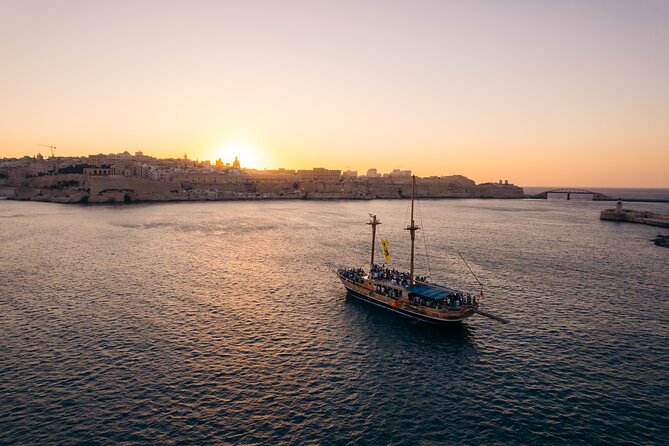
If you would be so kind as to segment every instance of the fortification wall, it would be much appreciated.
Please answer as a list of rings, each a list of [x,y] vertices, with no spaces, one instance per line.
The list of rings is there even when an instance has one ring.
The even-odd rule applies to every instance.
[[[412,186],[405,178],[396,179],[386,178],[346,180],[335,182],[254,179],[250,176],[240,177],[232,182],[190,182],[182,179],[173,181],[157,181],[136,177],[114,176],[92,176],[80,174],[66,174],[55,176],[35,177],[12,182],[5,179],[0,186],[5,190],[2,194],[21,200],[64,202],[113,203],[144,201],[178,201],[291,198],[324,199],[397,199],[410,197]],[[431,178],[420,180],[416,192],[418,198],[523,198],[523,189],[512,185],[491,184],[477,185],[472,181],[458,175],[447,179]]]

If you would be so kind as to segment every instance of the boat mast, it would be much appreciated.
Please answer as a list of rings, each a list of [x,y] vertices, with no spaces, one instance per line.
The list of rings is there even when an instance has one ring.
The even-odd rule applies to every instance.
[[[372,242],[371,257],[371,261],[370,265],[374,265],[375,244],[376,226],[381,224],[381,222],[377,220],[377,219],[376,215],[370,214],[370,216],[372,220],[366,224],[373,226],[372,227]]]
[[[416,188],[416,177],[414,174],[412,177],[412,187],[411,210],[411,225],[404,229],[410,231],[411,239],[411,249],[410,272],[410,284],[413,285],[415,284],[414,275],[414,261],[415,239],[415,232],[420,228],[415,225],[414,216],[415,186]]]

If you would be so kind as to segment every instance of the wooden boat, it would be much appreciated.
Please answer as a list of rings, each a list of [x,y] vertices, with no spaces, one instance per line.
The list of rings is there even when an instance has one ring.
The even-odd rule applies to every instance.
[[[475,314],[480,313],[477,298],[469,293],[430,282],[424,278],[417,278],[414,274],[414,257],[415,233],[420,228],[416,226],[414,218],[414,208],[416,179],[414,175],[412,183],[411,222],[405,229],[409,231],[411,238],[411,254],[410,271],[406,273],[375,264],[376,227],[380,224],[375,215],[371,215],[372,239],[371,261],[369,272],[359,268],[340,267],[337,271],[338,275],[349,295],[364,301],[400,314],[429,323],[443,325],[461,322]],[[499,320],[501,319],[491,315],[483,314]]]

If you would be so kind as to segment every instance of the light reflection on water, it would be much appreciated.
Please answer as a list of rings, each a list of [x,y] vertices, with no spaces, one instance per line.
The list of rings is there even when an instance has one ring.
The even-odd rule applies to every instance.
[[[406,201],[336,202],[239,202],[77,207],[34,203],[0,202],[0,327],[0,441],[4,443],[159,442],[240,443],[502,443],[667,442],[666,383],[669,347],[669,250],[655,247],[649,240],[666,229],[598,221],[598,210],[609,205],[582,201],[427,200],[422,202],[418,253],[428,246],[433,279],[475,292],[477,285],[456,254],[460,250],[487,288],[487,308],[512,321],[506,326],[478,316],[448,330],[425,326],[346,297],[342,287],[324,265],[329,261],[362,267],[369,257],[368,211],[382,219],[381,235],[390,240],[394,266],[407,268]],[[428,273],[426,258],[418,256],[418,270]],[[669,211],[669,205],[653,204],[643,208]]]

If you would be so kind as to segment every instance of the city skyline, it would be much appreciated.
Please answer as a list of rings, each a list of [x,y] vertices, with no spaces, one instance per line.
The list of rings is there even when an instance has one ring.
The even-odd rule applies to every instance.
[[[172,168],[175,163],[187,170],[198,168],[206,168],[212,171],[225,171],[231,169],[238,171],[276,173],[296,173],[312,171],[339,172],[339,176],[348,177],[370,177],[374,178],[389,177],[400,177],[409,178],[412,174],[411,169],[403,169],[397,168],[384,172],[374,167],[370,167],[360,172],[356,170],[344,169],[330,169],[318,166],[311,167],[304,169],[296,169],[289,166],[283,166],[271,169],[267,168],[260,169],[242,164],[237,155],[230,159],[224,159],[220,157],[216,159],[202,159],[189,157],[187,153],[180,157],[159,158],[139,151],[131,153],[127,150],[123,152],[104,154],[103,153],[73,156],[55,155],[55,153],[45,155],[40,152],[34,155],[25,155],[18,157],[0,158],[0,169],[4,166],[5,170],[28,165],[36,166],[40,174],[52,174],[60,168],[77,167],[82,170],[85,166],[94,168],[122,166],[128,163],[137,165],[158,162],[166,162]],[[431,176],[432,178],[454,176],[443,174]],[[54,150],[58,147],[40,145]],[[499,184],[503,182],[509,180],[499,180]],[[465,176],[456,173],[455,176]]]
[[[669,3],[658,1],[626,2],[453,2],[339,2],[335,3],[207,2],[8,2],[0,3],[0,56],[9,61],[0,74],[0,158],[49,153],[41,144],[57,146],[55,156],[84,156],[93,153],[142,152],[161,158],[235,159],[252,168],[339,168],[364,172],[372,166],[383,172],[408,168],[420,176],[462,174],[482,182],[503,178],[524,186],[669,187],[665,166],[669,160],[669,40]]]

